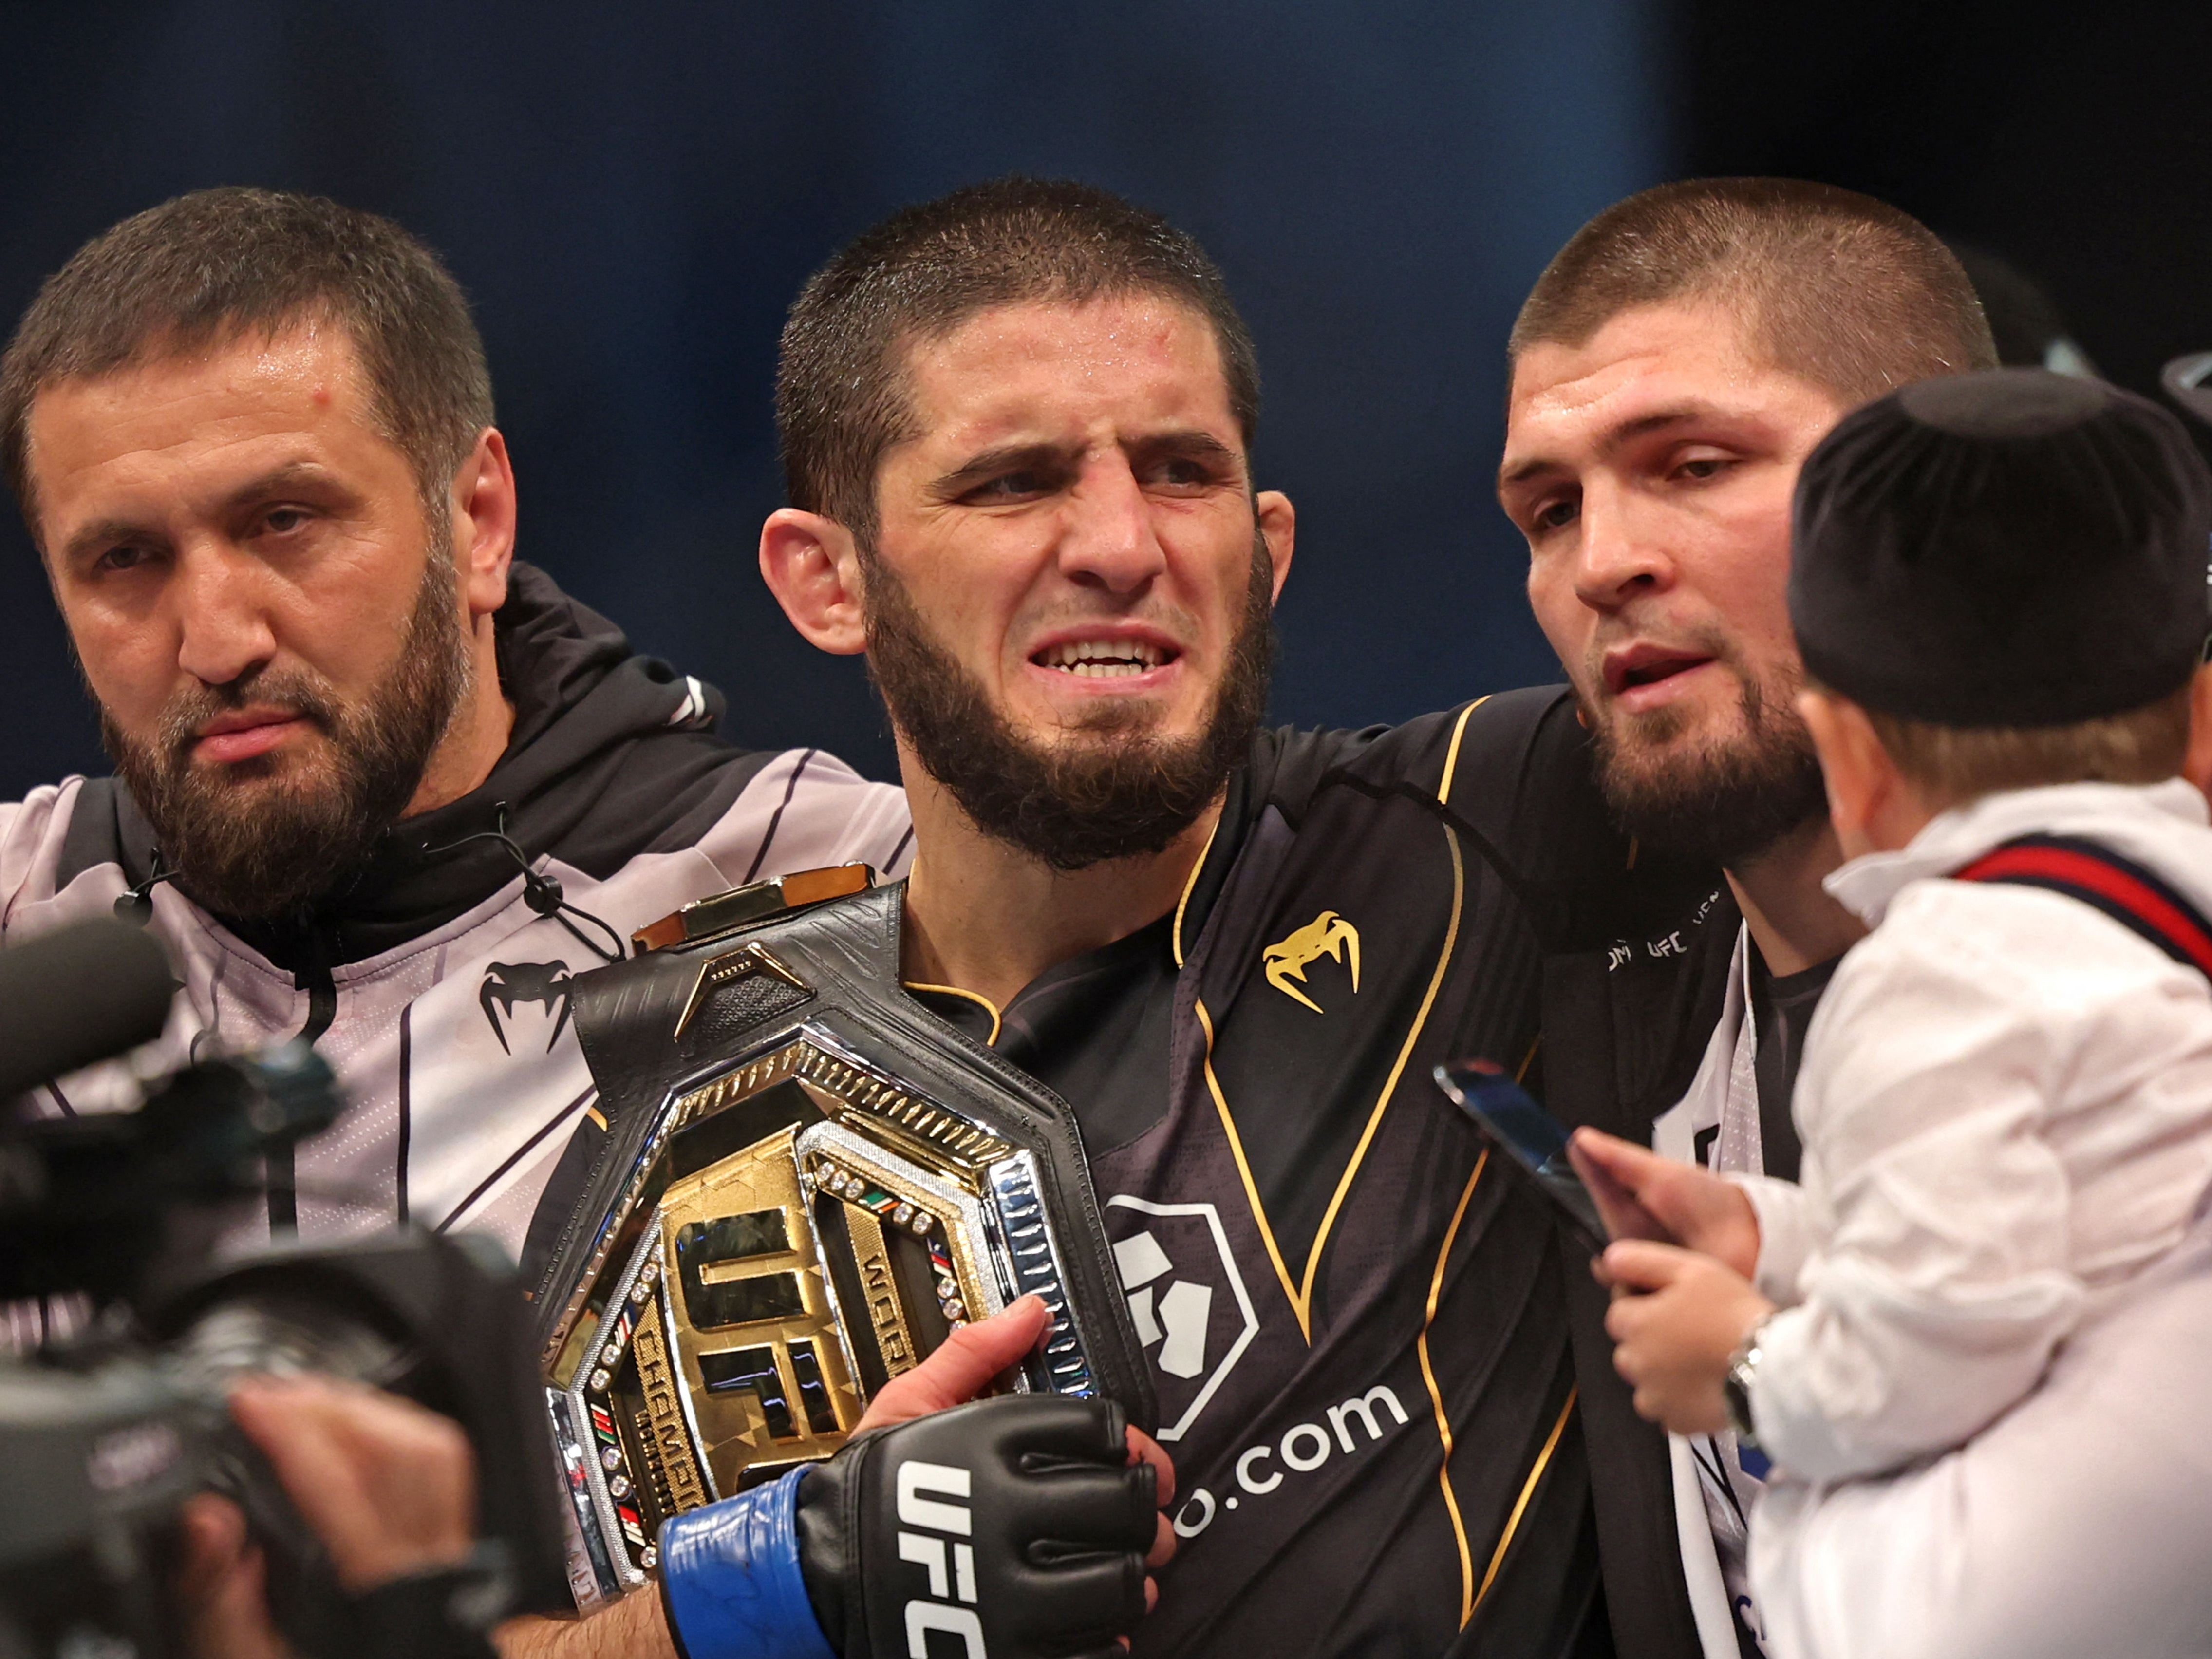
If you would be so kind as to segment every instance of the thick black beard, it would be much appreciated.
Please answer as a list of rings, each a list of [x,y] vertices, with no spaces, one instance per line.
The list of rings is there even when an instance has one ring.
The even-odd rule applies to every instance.
[[[456,575],[450,558],[433,555],[420,586],[399,655],[383,681],[356,707],[345,707],[321,676],[302,669],[261,672],[218,687],[194,687],[164,708],[156,738],[143,744],[125,734],[102,708],[102,738],[115,769],[155,830],[161,853],[190,897],[218,915],[263,920],[296,913],[331,890],[365,860],[415,794],[430,757],[473,683],[473,665],[458,616]],[[191,760],[197,732],[210,718],[258,702],[290,708],[320,728],[329,741],[325,752],[304,766],[295,757],[202,766]],[[285,764],[297,774],[274,781]]]
[[[1264,714],[1274,651],[1272,569],[1264,544],[1256,542],[1246,607],[1205,727],[1193,738],[1171,742],[1150,734],[1142,709],[1106,710],[1048,747],[1027,741],[991,703],[985,690],[930,635],[905,588],[879,558],[867,558],[867,666],[895,726],[928,775],[945,787],[978,828],[1057,871],[1074,872],[1110,860],[1163,852],[1219,795],[1233,768],[1243,761]]]
[[[1601,789],[1621,830],[1657,852],[1735,867],[1754,858],[1826,811],[1825,783],[1809,733],[1795,710],[1794,687],[1762,688],[1752,675],[1739,672],[1745,731],[1741,738],[1676,754],[1668,750],[1681,724],[1667,714],[1644,717],[1635,739],[1623,740],[1619,726],[1583,704],[1586,719],[1595,733]]]

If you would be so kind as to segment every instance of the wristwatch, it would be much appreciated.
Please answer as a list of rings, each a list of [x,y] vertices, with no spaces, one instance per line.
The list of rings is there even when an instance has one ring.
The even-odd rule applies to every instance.
[[[1762,1357],[1762,1340],[1768,1319],[1764,1317],[1749,1330],[1732,1354],[1722,1385],[1728,1420],[1740,1443],[1757,1446],[1750,1394],[1756,1371]]]

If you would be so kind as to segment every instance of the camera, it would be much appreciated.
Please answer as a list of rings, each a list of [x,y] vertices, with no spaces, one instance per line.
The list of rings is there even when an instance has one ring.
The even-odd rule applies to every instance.
[[[479,1546],[445,1613],[482,1631],[505,1616],[570,1606],[553,1462],[525,1301],[499,1247],[484,1240],[398,1231],[337,1247],[276,1249],[217,1264],[215,1245],[239,1203],[261,1190],[265,1155],[330,1125],[341,1107],[330,1067],[297,1041],[258,1054],[202,1059],[149,1086],[137,1111],[0,1123],[0,1300],[54,1316],[40,1344],[0,1358],[0,1460],[12,1497],[0,1510],[0,1659],[154,1659],[179,1650],[172,1597],[181,1505],[197,1492],[218,1492],[237,1502],[266,1559],[271,1618],[302,1655],[362,1655],[360,1630],[326,1555],[258,1453],[229,1420],[226,1385],[245,1373],[316,1374],[356,1382],[411,1399],[459,1423],[476,1452]],[[134,928],[101,920],[0,952],[0,1100],[158,1036],[175,988],[158,944]]]

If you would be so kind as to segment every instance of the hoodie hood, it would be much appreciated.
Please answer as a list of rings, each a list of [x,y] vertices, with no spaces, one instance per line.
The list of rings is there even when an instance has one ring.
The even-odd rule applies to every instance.
[[[495,628],[501,689],[515,712],[508,745],[482,786],[454,802],[393,824],[362,866],[299,915],[277,920],[216,919],[242,941],[283,969],[326,968],[380,954],[451,921],[520,878],[514,856],[496,841],[457,842],[502,828],[534,864],[550,856],[601,880],[641,854],[686,845],[724,812],[771,755],[738,750],[713,735],[726,703],[719,692],[657,659],[639,654],[614,623],[567,595],[542,571],[517,561]],[[155,870],[155,834],[118,780],[88,784],[71,824],[60,879],[100,862],[118,862],[133,884]]]

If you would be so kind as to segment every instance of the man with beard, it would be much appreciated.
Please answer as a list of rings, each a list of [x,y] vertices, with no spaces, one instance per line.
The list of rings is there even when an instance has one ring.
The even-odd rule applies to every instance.
[[[167,945],[184,990],[155,1064],[179,1062],[204,1042],[249,1047],[305,1034],[331,1058],[351,1104],[342,1121],[270,1174],[268,1230],[310,1238],[397,1221],[489,1231],[521,1256],[539,1193],[573,1137],[592,1132],[589,1075],[566,1018],[567,978],[623,950],[628,933],[680,902],[758,876],[850,859],[896,864],[908,833],[900,799],[817,753],[743,753],[711,736],[719,696],[630,649],[620,633],[513,557],[517,498],[479,340],[462,295],[432,253],[392,223],[313,198],[227,188],[188,195],[125,221],[88,244],[42,288],[0,363],[0,456],[43,560],[118,776],[44,787],[0,811],[0,920],[9,939],[112,909],[149,924]],[[46,1108],[67,1114],[129,1103],[130,1074],[108,1066],[43,1091]]]
[[[1063,1094],[1075,1109],[1133,1320],[1153,1363],[1182,1543],[1136,1651],[1566,1655],[1611,1652],[1583,1434],[1560,1285],[1571,1269],[1545,1208],[1486,1163],[1482,1141],[1430,1081],[1438,1061],[1474,1052],[1524,1066],[1535,1044],[1541,956],[1575,943],[1600,900],[1616,916],[1626,854],[1595,794],[1572,702],[1555,690],[1516,693],[1361,733],[1261,732],[1274,598],[1291,563],[1293,509],[1248,471],[1259,392],[1251,342],[1217,272],[1192,240],[1151,214],[1085,186],[1010,179],[908,210],[862,236],[809,282],[785,331],[777,399],[791,504],[763,527],[762,570],[799,632],[824,650],[865,653],[890,715],[915,824],[916,863],[904,895],[903,973],[915,998]]]
[[[309,198],[229,189],[188,196],[125,222],[86,246],[41,290],[0,365],[0,456],[40,552],[119,775],[70,780],[0,809],[0,936],[10,940],[118,908],[161,936],[183,988],[153,1066],[167,1068],[210,1044],[253,1047],[304,1034],[331,1060],[350,1103],[339,1124],[271,1170],[266,1230],[313,1237],[401,1222],[488,1230],[518,1254],[556,1163],[598,1133],[587,1070],[566,1018],[566,981],[670,907],[753,877],[849,860],[896,865],[908,836],[900,798],[817,753],[743,753],[711,736],[719,695],[630,649],[620,633],[512,557],[516,492],[478,338],[460,292],[431,253],[392,223]],[[40,1107],[63,1115],[135,1104],[133,1070],[108,1064],[41,1091]],[[232,1606],[252,1563],[222,1550],[203,1564],[206,1606]],[[40,1340],[48,1310],[15,1309],[15,1342]]]
[[[1530,544],[1529,596],[1595,738],[1607,805],[1646,856],[1671,854],[1725,870],[1719,889],[1654,926],[1620,921],[1602,949],[1547,963],[1548,1100],[1559,1115],[1718,1169],[1796,1176],[1799,1154],[1790,1100],[1807,1027],[1837,960],[1863,928],[1820,884],[1840,860],[1810,739],[1795,709],[1802,671],[1785,610],[1792,494],[1800,463],[1849,410],[1905,382],[1996,365],[1990,333],[1966,274],[1930,232],[1893,208],[1838,189],[1783,180],[1717,179],[1663,185],[1607,209],[1571,239],[1536,283],[1516,322],[1500,501]],[[1709,1659],[1755,1646],[1759,1626],[1744,1571],[1745,1522],[1764,1462],[1727,1434],[1666,1442],[1638,1420],[1612,1372],[1601,1296],[1587,1280],[1571,1285],[1586,1432],[1601,1468],[1597,1518],[1602,1546],[1648,1553],[1659,1535],[1679,1531],[1689,1603],[1674,1588],[1643,1609],[1649,1651],[1700,1642]]]

